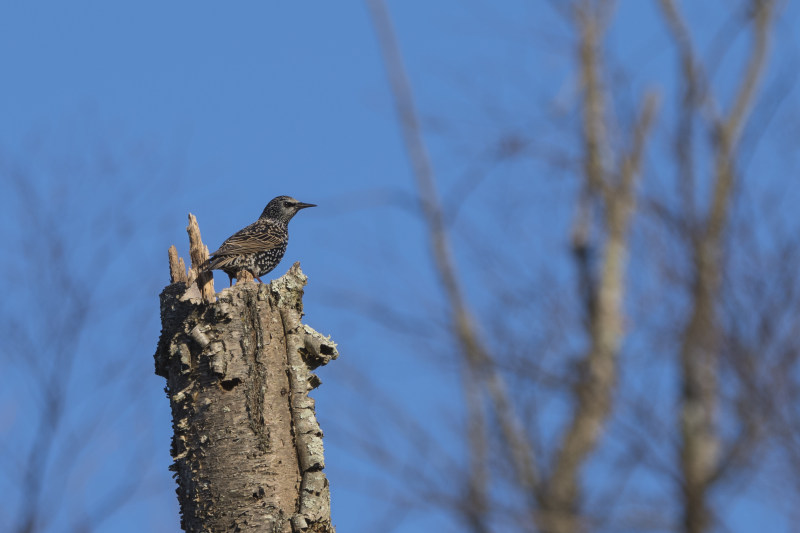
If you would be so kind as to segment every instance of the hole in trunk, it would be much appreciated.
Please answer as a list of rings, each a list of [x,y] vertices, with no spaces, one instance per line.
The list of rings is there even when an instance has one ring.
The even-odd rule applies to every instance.
[[[222,388],[226,391],[231,391],[235,387],[241,383],[241,380],[238,378],[234,378],[229,380],[224,380],[220,382]]]

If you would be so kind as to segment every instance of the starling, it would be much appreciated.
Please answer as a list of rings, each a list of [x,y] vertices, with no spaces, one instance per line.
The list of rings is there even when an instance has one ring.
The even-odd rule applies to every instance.
[[[278,196],[267,204],[258,220],[239,231],[223,242],[219,249],[211,254],[208,265],[209,270],[221,270],[228,274],[230,284],[240,270],[247,270],[261,283],[260,277],[273,270],[283,258],[288,242],[288,223],[299,210],[315,206],[315,204],[302,203],[289,196]]]

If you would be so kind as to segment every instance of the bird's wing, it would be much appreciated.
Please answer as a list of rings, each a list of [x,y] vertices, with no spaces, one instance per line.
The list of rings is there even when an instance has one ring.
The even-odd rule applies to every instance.
[[[231,236],[221,245],[219,249],[211,254],[211,256],[232,255],[245,254],[266,251],[280,246],[284,239],[281,231],[273,226],[265,228],[259,227],[254,223]]]

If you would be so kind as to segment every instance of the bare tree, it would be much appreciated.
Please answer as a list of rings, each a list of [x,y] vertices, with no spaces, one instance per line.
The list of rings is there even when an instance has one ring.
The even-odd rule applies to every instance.
[[[797,442],[785,407],[796,394],[796,379],[781,373],[782,388],[765,386],[772,376],[797,364],[797,346],[784,335],[790,326],[770,327],[770,322],[796,324],[791,315],[799,303],[792,279],[755,281],[757,266],[743,264],[742,253],[763,265],[785,260],[784,273],[799,265],[789,231],[771,234],[781,243],[772,250],[760,250],[758,232],[770,231],[757,212],[739,224],[735,215],[747,177],[741,156],[755,149],[742,143],[749,130],[764,126],[768,111],[758,107],[779,5],[769,0],[753,0],[717,9],[726,31],[751,35],[744,53],[729,54],[742,64],[735,86],[714,81],[716,63],[735,42],[729,35],[712,41],[716,54],[701,54],[677,1],[653,2],[667,29],[664,40],[677,50],[675,125],[668,114],[657,121],[657,99],[654,92],[625,90],[604,41],[615,21],[615,2],[599,0],[550,3],[572,37],[575,78],[579,81],[570,111],[573,146],[559,149],[535,142],[536,132],[504,134],[496,153],[498,159],[535,158],[569,176],[576,183],[569,256],[547,257],[564,268],[569,257],[575,276],[552,290],[562,300],[549,310],[529,311],[524,306],[546,306],[546,300],[512,296],[537,281],[513,279],[513,286],[502,286],[504,250],[470,226],[465,244],[485,259],[483,277],[498,294],[498,309],[471,307],[470,286],[460,281],[464,268],[454,250],[455,216],[439,198],[437,179],[387,9],[382,0],[367,0],[417,189],[420,218],[428,231],[428,246],[449,318],[443,333],[458,358],[466,417],[463,437],[468,455],[462,485],[453,490],[430,486],[453,516],[475,532],[502,530],[572,532],[611,529],[710,531],[724,522],[711,505],[712,494],[742,492],[741,480],[760,469],[756,458],[771,435],[790,444]],[[514,312],[528,313],[543,323],[543,333],[510,328],[493,317]],[[624,491],[635,484],[661,487],[650,501]],[[614,476],[587,482],[587,470],[602,463]],[[402,312],[396,308],[384,316],[388,325],[402,323]],[[651,361],[643,376],[633,373],[635,359]],[[654,397],[655,390],[677,390],[674,407],[668,397]],[[785,283],[786,293],[780,297],[764,287]],[[754,324],[755,336],[740,330],[742,324]],[[564,320],[562,310],[581,320]],[[769,355],[765,370],[758,356]],[[627,269],[631,255],[638,270]],[[522,354],[518,346],[537,346]],[[561,113],[551,126],[566,121]],[[635,353],[645,345],[651,354]],[[667,147],[654,140],[668,137]],[[662,168],[675,172],[665,178]]]
[[[717,415],[720,338],[716,308],[724,270],[723,255],[724,234],[727,229],[736,173],[736,157],[742,132],[746,124],[767,59],[768,43],[775,5],[769,0],[755,0],[749,4],[748,22],[752,27],[753,39],[743,74],[730,109],[722,112],[708,80],[707,69],[696,56],[691,36],[675,2],[671,0],[661,0],[661,6],[679,52],[684,95],[682,99],[681,126],[676,131],[677,181],[690,180],[697,174],[690,159],[692,144],[691,127],[698,117],[705,120],[705,128],[711,138],[711,148],[714,161],[710,202],[706,209],[699,208],[693,200],[694,183],[682,185],[687,192],[683,215],[692,223],[686,236],[694,267],[691,282],[691,310],[683,332],[680,352],[682,403],[680,414],[681,442],[681,485],[683,489],[684,527],[688,533],[707,531],[712,521],[708,501],[711,486],[731,463],[724,455],[740,453],[744,448],[741,440],[754,438],[753,431],[744,431],[733,442],[722,444],[719,433]]]
[[[617,160],[620,168],[607,169],[605,160],[609,154],[605,132],[606,97],[600,80],[598,51],[601,23],[609,6],[601,2],[599,9],[588,2],[576,7],[575,18],[580,36],[579,51],[583,92],[583,137],[585,148],[585,187],[588,199],[579,215],[573,246],[585,287],[590,347],[583,361],[582,382],[576,389],[574,414],[545,478],[539,479],[533,451],[509,399],[506,385],[487,348],[478,338],[477,327],[465,303],[452,261],[431,167],[425,152],[409,88],[385,8],[380,0],[369,2],[384,55],[400,121],[417,180],[422,211],[431,236],[431,247],[452,314],[454,338],[459,344],[469,374],[465,382],[465,392],[468,396],[472,460],[470,497],[470,522],[475,531],[485,531],[488,481],[485,464],[485,424],[481,419],[481,390],[486,386],[518,479],[519,488],[531,497],[534,520],[543,531],[562,532],[578,531],[579,474],[586,457],[595,447],[603,425],[610,411],[611,394],[615,383],[617,353],[620,345],[628,226],[634,199],[633,189],[655,108],[654,97],[647,98],[636,122],[630,150]],[[606,236],[601,253],[603,257],[597,282],[589,264],[587,252],[591,215],[587,212],[595,202],[604,214],[602,229]]]
[[[140,157],[132,156],[125,145],[111,147],[100,141],[86,150],[65,155],[53,149],[47,135],[38,134],[31,153],[4,151],[0,156],[0,167],[6,198],[2,236],[5,251],[1,264],[4,277],[12,281],[0,310],[0,334],[5,338],[0,356],[8,380],[2,400],[2,411],[13,414],[4,422],[0,466],[5,488],[0,514],[0,529],[28,533],[60,530],[93,531],[155,485],[151,433],[132,434],[126,446],[113,445],[116,435],[128,433],[118,425],[132,427],[149,417],[135,355],[138,346],[135,332],[140,331],[148,316],[140,301],[125,292],[126,307],[117,305],[123,291],[113,275],[116,260],[128,253],[141,236],[131,217],[150,192],[149,176],[156,177],[167,165],[155,150],[137,151]],[[104,461],[110,463],[103,470],[118,474],[112,479],[103,479],[105,496],[97,499],[84,485],[95,480]],[[94,200],[98,188],[106,197],[101,203]],[[146,287],[147,276],[137,282]],[[102,328],[107,338],[96,336]],[[117,345],[106,341],[116,337]]]

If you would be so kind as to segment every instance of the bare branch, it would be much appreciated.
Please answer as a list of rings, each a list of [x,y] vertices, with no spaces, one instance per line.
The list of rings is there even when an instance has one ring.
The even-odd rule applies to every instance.
[[[575,9],[576,13],[575,20],[581,34],[579,42],[579,65],[583,98],[583,129],[582,136],[585,154],[584,165],[584,173],[590,189],[601,192],[605,198],[610,194],[607,184],[606,160],[610,151],[607,142],[608,137],[605,127],[605,94],[600,75],[600,60],[598,48],[602,35],[595,9],[590,2],[581,2]]]
[[[728,461],[720,457],[721,439],[716,426],[716,414],[719,393],[717,370],[718,328],[715,308],[723,266],[721,257],[722,235],[727,225],[735,173],[734,169],[735,151],[766,62],[770,24],[775,3],[769,0],[754,0],[750,3],[754,37],[744,74],[737,89],[733,106],[727,116],[714,116],[711,122],[714,144],[714,177],[711,201],[703,226],[693,231],[691,238],[695,272],[691,290],[691,314],[684,331],[680,355],[683,386],[681,420],[682,436],[681,455],[684,496],[684,529],[689,533],[700,533],[708,529],[711,518],[708,502],[708,489],[740,451],[738,446],[731,447]],[[673,0],[661,0],[661,5],[684,65],[684,83],[687,93],[695,96],[702,83],[702,99],[707,104],[713,100],[704,70],[697,60],[690,43],[685,23]],[[678,138],[679,153],[688,149],[690,141]],[[695,102],[686,96],[684,114],[689,114]],[[746,431],[741,442],[748,442],[751,436]],[[691,163],[684,159],[680,168],[686,169]]]
[[[734,105],[728,117],[719,122],[716,131],[715,139],[718,143],[716,155],[716,174],[711,208],[708,223],[708,242],[718,242],[726,221],[730,195],[734,179],[734,153],[740,137],[743,125],[765,66],[768,47],[770,23],[774,4],[773,0],[752,0],[754,32],[754,40],[742,82],[738,89]]]
[[[476,325],[463,296],[453,260],[440,201],[436,190],[434,174],[423,140],[413,101],[412,94],[393,31],[390,17],[382,0],[366,0],[380,44],[401,128],[417,184],[421,206],[430,237],[431,252],[434,258],[437,273],[444,288],[450,310],[453,333],[461,348],[465,363],[476,376],[480,376],[485,380],[494,411],[499,420],[503,437],[509,450],[522,486],[530,495],[535,487],[536,477],[533,454],[509,396],[502,377],[494,366],[488,351],[479,338]],[[476,410],[478,402],[468,401],[469,419],[481,416]]]

